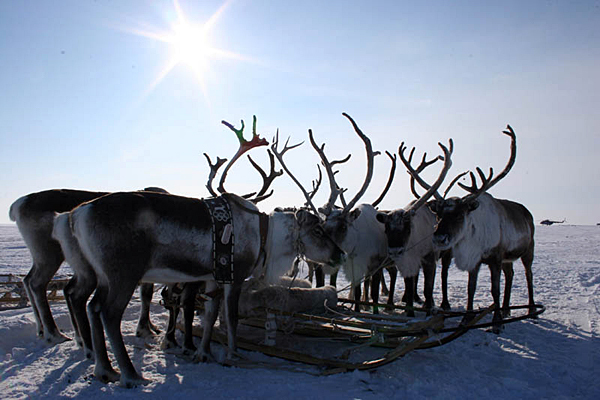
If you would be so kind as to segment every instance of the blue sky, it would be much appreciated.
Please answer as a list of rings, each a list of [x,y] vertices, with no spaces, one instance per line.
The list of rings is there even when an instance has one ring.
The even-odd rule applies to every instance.
[[[242,118],[249,138],[252,115],[258,116],[258,133],[270,141],[276,130],[295,143],[306,139],[310,127],[319,143],[325,142],[330,159],[354,154],[336,177],[351,197],[361,185],[365,169],[364,147],[341,112],[348,112],[371,139],[376,150],[396,152],[401,141],[431,155],[438,153],[437,142],[454,138],[453,168],[448,177],[478,166],[501,171],[509,155],[509,139],[500,133],[508,122],[515,130],[518,142],[517,162],[508,176],[491,190],[492,195],[521,202],[531,210],[537,223],[544,218],[563,219],[576,224],[600,223],[600,174],[596,159],[600,145],[600,1],[413,2],[395,1],[178,1],[70,1],[0,2],[0,210],[0,223],[7,223],[9,204],[24,194],[54,188],[112,191],[161,186],[176,194],[205,198],[208,167],[202,153],[229,158],[238,150],[236,136],[219,122],[224,119],[239,127]],[[208,54],[200,71],[183,61],[167,69],[178,47],[164,40],[182,15],[191,27],[211,21],[206,34],[207,46],[221,51]],[[317,156],[308,143],[285,155],[288,165],[308,188],[316,175]],[[244,194],[261,186],[258,175],[243,158],[229,173],[227,189]],[[302,205],[301,193],[286,176],[274,181],[275,196],[259,205],[266,212],[278,205]],[[396,179],[381,208],[399,208],[412,200],[405,171],[399,166]],[[378,196],[386,181],[390,160],[381,155],[376,158],[375,177],[362,201],[371,202]],[[254,158],[266,168],[269,160],[263,148],[251,151]],[[325,187],[316,198],[317,207],[327,199]],[[426,178],[433,179],[436,171],[429,171]]]

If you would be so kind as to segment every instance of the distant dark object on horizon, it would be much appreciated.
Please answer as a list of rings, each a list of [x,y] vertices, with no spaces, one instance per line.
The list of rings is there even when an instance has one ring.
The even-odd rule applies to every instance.
[[[556,221],[545,219],[540,222],[540,224],[544,225],[548,225],[549,226],[556,223],[563,223],[567,220],[565,219],[564,219],[561,221]]]

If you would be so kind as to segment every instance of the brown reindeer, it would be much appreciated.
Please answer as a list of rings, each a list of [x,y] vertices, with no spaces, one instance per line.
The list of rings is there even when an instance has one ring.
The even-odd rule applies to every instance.
[[[452,250],[457,268],[469,272],[467,311],[473,309],[473,300],[480,266],[483,262],[488,265],[491,273],[491,290],[495,308],[493,330],[499,333],[502,317],[499,299],[500,294],[499,283],[501,270],[505,273],[506,281],[503,306],[502,310],[506,315],[509,311],[513,271],[512,262],[520,258],[525,268],[529,297],[530,313],[535,310],[533,287],[532,265],[534,254],[534,226],[532,214],[523,205],[509,200],[497,199],[486,192],[511,171],[516,158],[516,135],[511,127],[507,125],[507,130],[502,132],[511,138],[511,153],[508,163],[502,172],[493,179],[493,168],[487,176],[477,167],[477,172],[482,182],[481,186],[477,188],[475,175],[471,172],[471,187],[458,183],[468,194],[461,198],[455,197],[431,203],[431,207],[438,219],[438,225],[433,237],[434,246],[440,250]]]

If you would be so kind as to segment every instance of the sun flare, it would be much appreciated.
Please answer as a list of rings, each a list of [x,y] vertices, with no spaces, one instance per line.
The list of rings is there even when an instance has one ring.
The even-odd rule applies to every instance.
[[[209,38],[209,32],[223,12],[232,1],[226,0],[219,9],[204,23],[193,23],[187,19],[178,1],[174,0],[173,4],[177,18],[169,27],[168,31],[153,30],[127,29],[129,32],[168,44],[170,48],[170,56],[146,92],[151,92],[177,65],[183,65],[192,71],[196,81],[201,87],[205,97],[207,97],[205,82],[205,78],[209,71],[210,61],[216,58],[226,58],[247,61],[251,61],[251,59],[230,51],[217,48],[211,45]]]

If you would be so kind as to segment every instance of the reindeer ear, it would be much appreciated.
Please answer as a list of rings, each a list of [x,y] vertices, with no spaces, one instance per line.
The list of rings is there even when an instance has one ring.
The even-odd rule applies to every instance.
[[[305,210],[302,209],[295,211],[295,215],[296,219],[301,226],[306,224],[313,219],[317,219],[318,218],[311,213]]]
[[[437,214],[437,201],[433,200],[434,201],[427,202],[426,205],[430,210],[432,213]]]
[[[476,199],[468,204],[468,210],[469,212],[473,211],[478,208],[479,204],[479,203]]]
[[[378,212],[376,216],[377,221],[383,224],[387,224],[386,223],[389,219],[389,215],[386,213],[382,212]]]
[[[361,210],[359,209],[355,209],[349,213],[348,223],[349,221],[350,223],[354,221],[360,216],[361,212]]]

